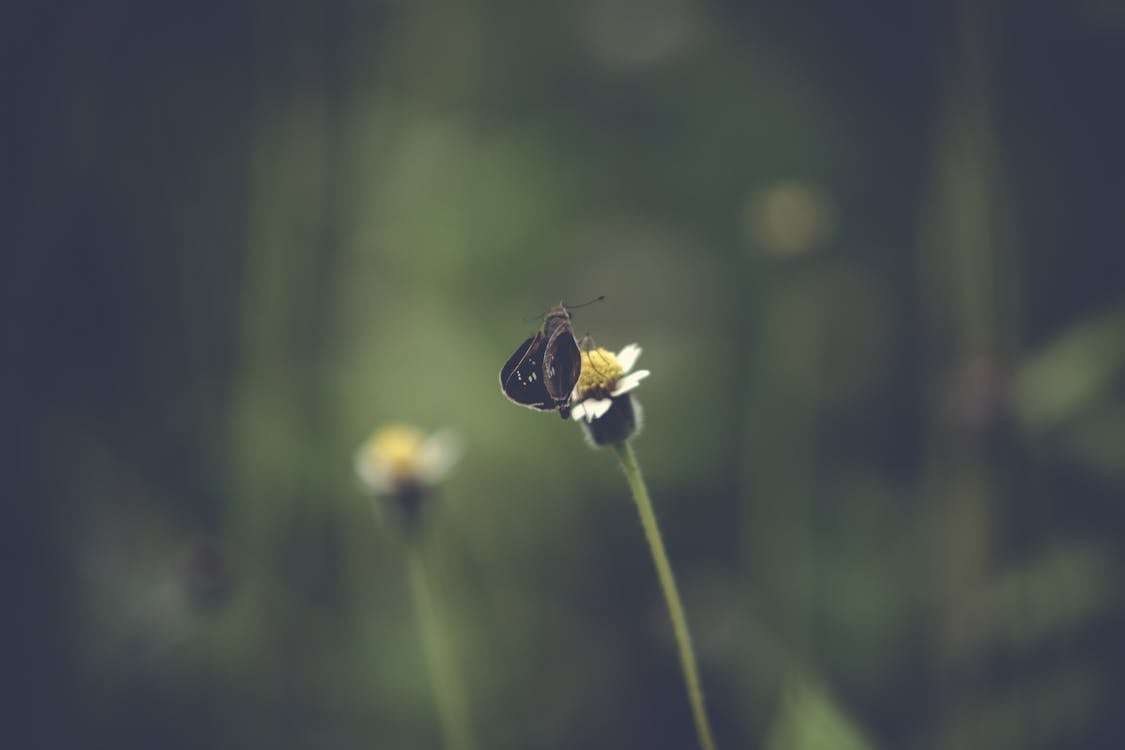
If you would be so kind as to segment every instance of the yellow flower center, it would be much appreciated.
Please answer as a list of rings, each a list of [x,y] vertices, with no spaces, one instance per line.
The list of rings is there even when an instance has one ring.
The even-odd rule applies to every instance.
[[[376,431],[368,440],[365,448],[367,459],[376,465],[382,466],[389,475],[397,480],[409,479],[418,473],[417,462],[425,436],[418,429],[405,425],[390,425]]]
[[[581,372],[577,386],[578,400],[589,398],[608,398],[619,380],[625,373],[615,354],[603,348],[598,348],[593,350],[581,352]]]

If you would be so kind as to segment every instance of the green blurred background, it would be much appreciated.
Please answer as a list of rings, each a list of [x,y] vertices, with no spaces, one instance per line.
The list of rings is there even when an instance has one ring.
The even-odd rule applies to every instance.
[[[107,3],[27,7],[6,20],[9,208],[4,289],[11,460],[7,625],[14,719],[0,729],[5,747],[172,748],[435,748],[441,743],[399,545],[375,519],[352,471],[352,452],[375,426],[392,420],[459,430],[467,452],[443,490],[425,550],[447,614],[480,748],[689,748],[695,739],[665,612],[635,512],[611,454],[586,447],[577,427],[509,404],[497,390],[497,370],[549,305],[607,294],[607,302],[575,312],[575,330],[614,350],[633,340],[643,345],[645,431],[636,440],[685,598],[721,748],[1113,748],[1125,737],[1121,585],[1125,484],[1125,159],[1125,6],[1112,0],[978,4],[588,0],[550,5],[505,2]]]

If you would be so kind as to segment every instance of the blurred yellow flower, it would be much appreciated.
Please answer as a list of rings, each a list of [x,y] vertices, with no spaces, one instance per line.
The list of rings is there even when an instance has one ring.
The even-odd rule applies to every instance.
[[[462,447],[460,439],[452,430],[444,429],[427,435],[417,428],[407,424],[392,424],[376,429],[360,447],[355,456],[355,466],[357,474],[367,489],[376,494],[383,494],[416,491],[431,487],[443,480],[461,457]]]

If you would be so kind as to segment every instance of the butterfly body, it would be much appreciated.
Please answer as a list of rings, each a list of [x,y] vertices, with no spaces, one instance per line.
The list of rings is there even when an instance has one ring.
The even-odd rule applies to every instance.
[[[571,317],[565,305],[561,304],[548,311],[539,331],[520,345],[500,370],[500,388],[508,399],[520,405],[543,411],[559,410],[563,415],[568,409],[571,395],[581,372],[581,355],[571,325]]]

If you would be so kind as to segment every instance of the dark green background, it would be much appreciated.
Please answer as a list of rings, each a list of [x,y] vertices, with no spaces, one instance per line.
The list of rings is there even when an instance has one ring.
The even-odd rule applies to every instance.
[[[1110,0],[978,4],[585,0],[578,3],[70,3],[11,12],[4,24],[8,209],[3,287],[11,476],[6,567],[14,582],[4,610],[13,692],[0,740],[10,747],[171,748],[436,748],[440,742],[400,552],[390,531],[376,524],[352,471],[352,453],[373,427],[392,420],[459,430],[467,453],[443,490],[428,543],[482,748],[690,748],[695,739],[661,599],[633,507],[610,454],[584,446],[578,427],[510,405],[497,391],[497,370],[549,305],[607,294],[607,302],[575,312],[575,327],[609,348],[642,344],[644,430],[637,443],[685,597],[721,748],[1115,748],[1122,738],[1122,556],[1125,486],[1125,168],[1122,156],[1125,7]]]

